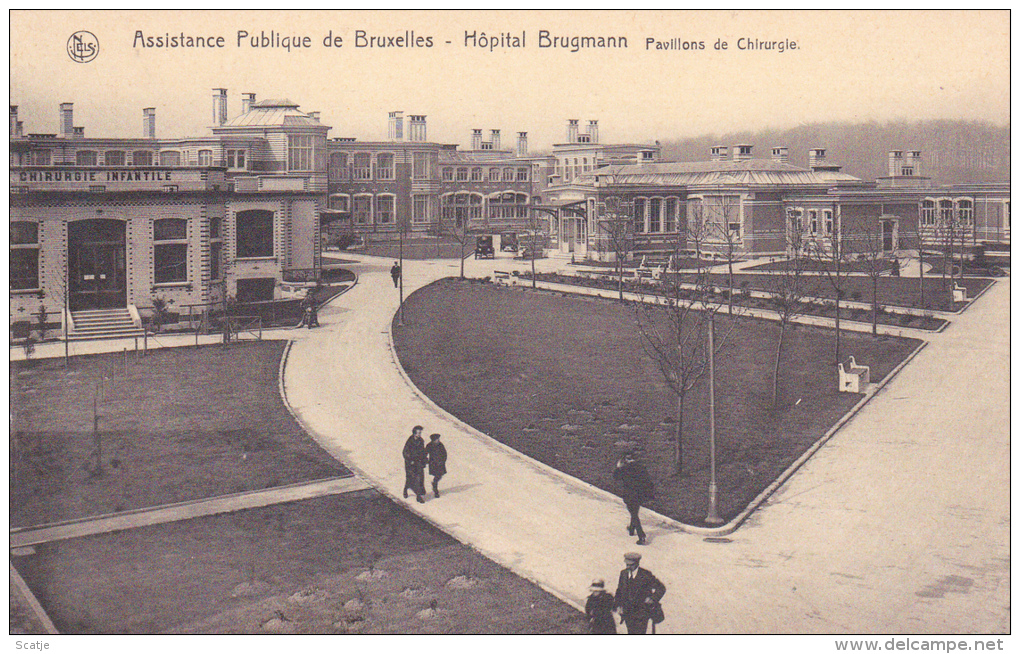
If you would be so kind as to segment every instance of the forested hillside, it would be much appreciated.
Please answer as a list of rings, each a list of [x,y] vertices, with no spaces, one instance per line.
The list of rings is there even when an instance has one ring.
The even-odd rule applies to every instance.
[[[913,122],[825,123],[807,124],[790,129],[732,133],[661,142],[663,160],[699,161],[708,159],[710,147],[714,145],[754,144],[754,158],[769,158],[772,146],[788,146],[791,165],[807,166],[807,150],[816,147],[825,147],[827,160],[840,164],[845,172],[869,180],[886,175],[889,150],[921,150],[923,166],[917,174],[931,177],[938,183],[1009,181],[1010,174],[1010,127],[999,127],[989,123],[951,120],[930,120]]]

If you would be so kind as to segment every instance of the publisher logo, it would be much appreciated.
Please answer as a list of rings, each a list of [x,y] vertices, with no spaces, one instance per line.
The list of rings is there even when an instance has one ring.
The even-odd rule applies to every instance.
[[[67,42],[67,53],[72,60],[79,63],[86,63],[92,61],[99,54],[99,43],[97,37],[89,31],[78,31],[71,35]]]

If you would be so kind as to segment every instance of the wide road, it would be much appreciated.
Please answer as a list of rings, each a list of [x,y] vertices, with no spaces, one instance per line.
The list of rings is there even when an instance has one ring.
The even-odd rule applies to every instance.
[[[653,524],[643,563],[670,587],[663,604],[667,617],[659,633],[1008,633],[1009,627],[1009,279],[1003,279],[942,333],[931,337],[927,347],[726,542],[707,542],[700,536]],[[414,423],[441,434],[451,455],[443,498],[407,506],[455,537],[575,605],[582,605],[591,578],[604,577],[613,591],[624,552],[637,548],[625,531],[626,513],[616,498],[518,455],[437,409],[406,381],[391,351],[389,329],[398,299],[388,274],[390,261],[358,257],[359,284],[319,313],[324,327],[293,344],[284,372],[286,396],[297,416],[321,443],[389,495],[399,498],[404,481],[400,450]],[[452,263],[406,262],[405,292],[457,271]],[[468,275],[508,267],[500,260],[468,263]]]

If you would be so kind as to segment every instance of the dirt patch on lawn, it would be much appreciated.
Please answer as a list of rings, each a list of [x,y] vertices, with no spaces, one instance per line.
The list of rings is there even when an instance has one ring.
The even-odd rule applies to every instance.
[[[658,496],[650,508],[690,524],[701,524],[706,514],[709,467],[707,382],[698,383],[686,398],[682,446],[684,471],[676,476],[674,462],[676,401],[653,360],[644,352],[632,309],[608,300],[457,281],[448,278],[417,291],[405,302],[404,327],[392,327],[398,356],[414,383],[440,406],[485,433],[535,459],[606,490],[616,491],[611,473],[623,450],[638,450],[657,484]],[[851,408],[862,396],[838,392],[835,366],[831,364],[833,331],[800,325],[787,332],[778,408],[771,405],[771,375],[778,324],[754,319],[737,319],[717,362],[717,443],[719,510],[725,519],[736,515]],[[871,367],[872,381],[883,378],[919,344],[916,340],[843,332],[842,352]],[[726,333],[728,318],[719,316],[718,333]]]
[[[298,502],[41,545],[32,556],[20,557],[14,563],[62,633],[584,633],[585,621],[579,612],[456,541],[376,492],[370,491]]]
[[[11,526],[19,527],[276,486],[350,473],[316,444],[287,412],[278,392],[278,370],[285,342],[236,343],[230,347],[172,348],[155,351],[142,358],[117,354],[75,357],[67,369],[60,359],[11,364]]]

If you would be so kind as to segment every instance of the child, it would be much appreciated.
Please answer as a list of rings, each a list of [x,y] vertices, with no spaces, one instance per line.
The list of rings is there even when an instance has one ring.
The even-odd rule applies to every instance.
[[[612,610],[614,602],[613,595],[605,591],[605,582],[601,579],[595,579],[589,588],[590,594],[586,602],[585,610],[592,634],[616,634],[616,625]]]

